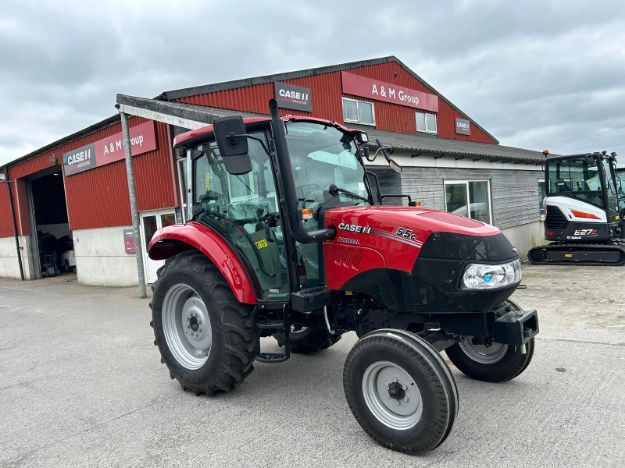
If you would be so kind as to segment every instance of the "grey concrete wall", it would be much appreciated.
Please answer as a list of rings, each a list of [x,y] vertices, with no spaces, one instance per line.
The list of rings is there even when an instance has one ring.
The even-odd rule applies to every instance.
[[[401,177],[402,191],[416,199],[423,202],[424,207],[445,210],[444,185],[444,180],[490,180],[491,189],[493,224],[502,229],[510,228],[540,221],[538,181],[544,179],[542,171],[515,170],[514,165],[510,164],[511,169],[507,170],[469,169],[422,167],[404,167]]]
[[[0,277],[7,278],[20,278],[20,272],[15,241],[15,237],[4,237],[0,239]],[[26,236],[19,236],[19,241],[21,248],[22,259],[25,275],[25,279],[33,279],[32,268],[32,263],[30,260],[30,238]]]
[[[129,255],[125,253],[123,230],[131,227],[129,226],[114,227],[73,231],[74,246],[76,258],[77,279],[79,283],[90,285],[113,286],[132,286],[138,284],[137,268],[135,255]]]
[[[517,250],[519,256],[523,261],[527,260],[527,253],[530,248],[546,243],[544,236],[544,228],[543,223],[540,221],[512,227],[506,229],[502,229],[503,233]]]

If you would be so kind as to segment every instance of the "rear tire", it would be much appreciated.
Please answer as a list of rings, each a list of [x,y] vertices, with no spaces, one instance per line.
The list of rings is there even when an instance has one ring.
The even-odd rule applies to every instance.
[[[181,253],[170,258],[158,273],[158,279],[154,286],[154,295],[151,303],[155,341],[161,354],[162,361],[169,369],[171,378],[177,379],[183,389],[200,394],[211,394],[229,391],[238,384],[252,371],[255,356],[254,325],[251,306],[237,302],[224,278],[210,261],[201,253],[194,251]]]
[[[328,332],[326,328],[310,327],[292,327],[289,334],[290,342],[290,348],[291,352],[301,354],[313,354],[326,349],[333,345],[340,340],[341,335],[333,335]],[[284,343],[284,336],[280,333],[273,335],[281,347]]]
[[[423,454],[436,448],[445,440],[452,428],[459,407],[457,390],[449,369],[436,350],[421,338],[405,331],[386,329],[372,332],[361,338],[350,352],[346,360],[343,377],[345,395],[352,413],[366,433],[379,444],[390,449],[409,454]]]

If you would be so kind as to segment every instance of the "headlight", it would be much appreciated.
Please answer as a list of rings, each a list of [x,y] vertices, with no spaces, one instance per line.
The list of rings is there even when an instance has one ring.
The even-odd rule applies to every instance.
[[[511,262],[497,265],[479,264],[469,264],[467,267],[463,276],[463,289],[493,289],[508,286],[520,282],[522,277],[520,261],[518,259]]]

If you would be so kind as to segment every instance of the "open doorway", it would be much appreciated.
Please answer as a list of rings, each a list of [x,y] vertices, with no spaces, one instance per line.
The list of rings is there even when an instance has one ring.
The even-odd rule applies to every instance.
[[[68,273],[75,272],[76,266],[72,235],[69,225],[62,172],[59,170],[48,174],[32,177],[30,181],[30,200],[31,212],[33,264],[35,268],[35,274],[36,278],[57,276],[62,273]]]

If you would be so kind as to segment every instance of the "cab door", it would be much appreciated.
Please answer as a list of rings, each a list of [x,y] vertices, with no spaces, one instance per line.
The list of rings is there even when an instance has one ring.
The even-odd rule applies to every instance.
[[[289,288],[282,225],[280,218],[273,172],[269,158],[258,141],[250,140],[248,148],[253,171],[242,175],[233,175],[227,172],[217,146],[214,142],[204,143],[196,147],[192,154],[193,186],[192,190],[194,219],[206,225],[225,238],[244,259],[248,267],[253,273],[265,299],[278,300],[286,298]],[[264,132],[258,132],[258,138],[264,138]]]

